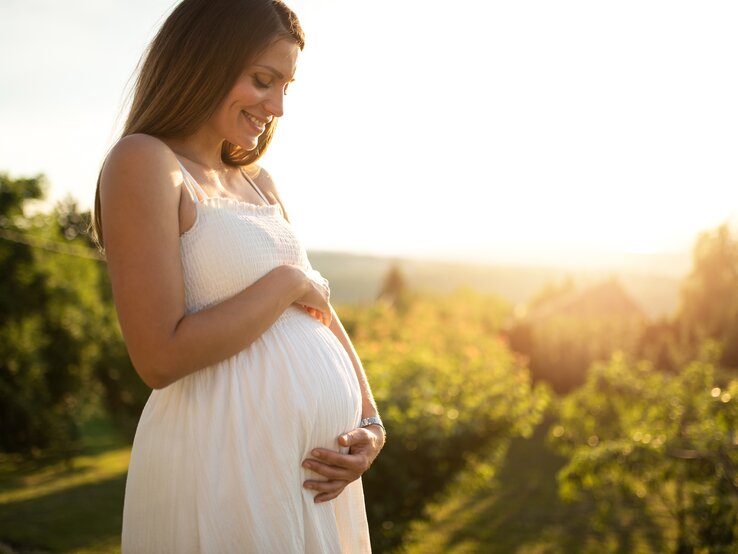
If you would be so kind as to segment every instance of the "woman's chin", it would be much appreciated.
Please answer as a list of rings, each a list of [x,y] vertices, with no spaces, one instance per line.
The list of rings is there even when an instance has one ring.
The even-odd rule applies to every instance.
[[[256,150],[258,146],[258,139],[256,140],[242,140],[238,142],[232,143],[244,150],[250,152]]]

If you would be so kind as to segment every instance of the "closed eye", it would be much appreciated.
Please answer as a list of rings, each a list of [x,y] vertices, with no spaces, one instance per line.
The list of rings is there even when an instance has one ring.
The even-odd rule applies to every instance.
[[[261,77],[257,74],[253,74],[253,82],[256,87],[264,89],[268,88],[272,85],[272,81],[270,80],[266,80]]]
[[[266,80],[261,74],[254,74],[252,77],[253,84],[258,88],[263,89],[267,89],[274,85],[274,79],[269,76]],[[289,80],[291,81],[286,82],[283,88],[283,94],[286,95],[290,84],[294,82],[294,79]]]

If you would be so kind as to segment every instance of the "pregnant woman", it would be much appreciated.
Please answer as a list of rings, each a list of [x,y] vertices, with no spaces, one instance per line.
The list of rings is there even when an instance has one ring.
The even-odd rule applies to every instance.
[[[268,173],[256,164],[272,138],[304,39],[297,17],[278,0],[183,0],[168,17],[144,56],[124,130],[103,164],[96,194],[95,231],[106,253],[114,299],[127,348],[136,371],[153,390],[142,413],[133,444],[124,500],[122,547],[124,553],[218,553],[241,552],[288,553],[366,552],[370,550],[361,478],[384,444],[384,430],[358,357],[329,302],[328,282],[311,268],[304,249],[291,228],[282,201]]]

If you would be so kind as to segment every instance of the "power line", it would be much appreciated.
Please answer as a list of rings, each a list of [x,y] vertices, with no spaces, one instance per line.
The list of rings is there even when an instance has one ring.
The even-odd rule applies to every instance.
[[[104,256],[96,250],[80,246],[67,244],[61,242],[43,239],[8,229],[0,229],[0,239],[26,245],[38,249],[50,252],[99,261],[105,261]]]

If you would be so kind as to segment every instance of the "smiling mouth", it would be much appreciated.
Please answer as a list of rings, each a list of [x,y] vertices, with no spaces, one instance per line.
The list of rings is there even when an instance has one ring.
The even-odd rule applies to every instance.
[[[252,115],[245,111],[242,111],[242,113],[245,117],[248,120],[257,128],[263,131],[270,120],[265,121],[258,118]]]

